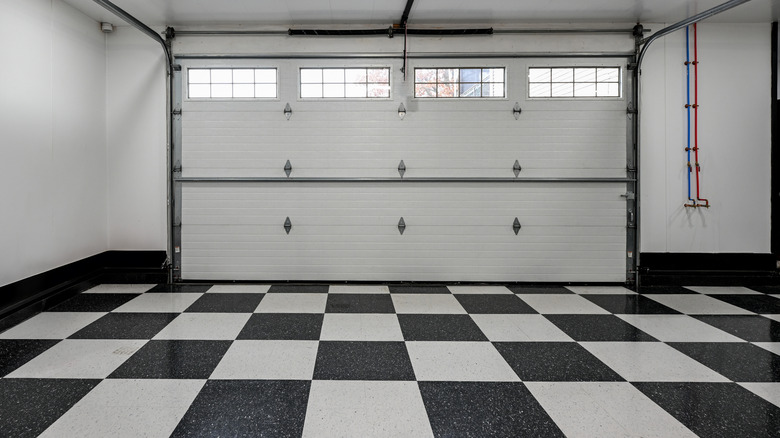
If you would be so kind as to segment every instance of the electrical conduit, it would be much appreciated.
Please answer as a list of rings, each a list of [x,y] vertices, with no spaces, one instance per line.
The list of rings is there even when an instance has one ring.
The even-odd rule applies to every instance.
[[[697,207],[697,203],[691,196],[691,175],[692,171],[691,160],[691,135],[690,94],[690,71],[689,28],[687,25],[686,30],[686,59],[685,63],[686,69],[686,105],[685,105],[687,116],[687,146],[685,150],[687,154],[687,189],[688,203],[683,204],[686,207]]]
[[[695,22],[693,25],[694,43],[694,59],[693,63],[694,67],[694,139],[694,153],[696,173],[696,197],[699,206],[709,208],[710,205],[708,200],[700,196],[700,179],[699,175],[700,171],[700,167],[698,155],[699,148],[698,141],[698,65],[697,42],[697,25]],[[690,197],[690,177],[689,179],[689,199]]]

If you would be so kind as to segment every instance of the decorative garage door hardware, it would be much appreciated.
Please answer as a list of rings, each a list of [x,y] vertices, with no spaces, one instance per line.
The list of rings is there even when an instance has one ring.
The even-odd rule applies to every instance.
[[[519,102],[516,102],[514,107],[513,108],[513,114],[516,120],[519,120],[520,115],[522,111],[519,105]]]
[[[518,235],[522,227],[518,217],[515,217],[513,223],[512,227],[515,235]],[[401,217],[397,225],[400,234],[403,235],[405,231],[406,227],[405,219]],[[283,226],[286,234],[290,234],[291,229],[292,225],[290,218],[286,217],[285,221]]]
[[[287,160],[285,165],[284,168],[285,173],[287,177],[291,177],[290,176],[292,169],[291,163],[290,160]]]
[[[401,217],[399,221],[397,226],[399,231],[401,235],[403,235],[406,227],[406,225],[403,217]]]
[[[516,160],[513,166],[513,170],[515,177],[518,177],[521,170],[522,170],[519,160]]]
[[[284,228],[286,232],[286,234],[289,234],[291,230],[292,226],[292,225],[291,221],[289,217],[287,217],[284,223]]]
[[[283,111],[284,114],[286,119],[289,120],[290,120],[292,114],[292,110],[290,105],[291,104],[287,103]]]
[[[404,162],[405,161],[401,160],[398,166],[398,171],[400,175],[400,176],[402,179],[406,171],[406,167]]]
[[[514,220],[513,224],[513,228],[515,235],[519,235],[518,234],[521,228],[521,225],[518,218],[516,217]]]

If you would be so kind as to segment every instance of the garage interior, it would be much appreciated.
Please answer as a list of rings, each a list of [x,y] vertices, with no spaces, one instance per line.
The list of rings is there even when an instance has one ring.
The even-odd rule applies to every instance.
[[[4,205],[0,240],[0,436],[642,436],[767,437],[780,435],[780,185],[777,0],[518,2],[501,1],[387,0],[274,1],[8,0],[0,4],[2,148],[0,179]]]

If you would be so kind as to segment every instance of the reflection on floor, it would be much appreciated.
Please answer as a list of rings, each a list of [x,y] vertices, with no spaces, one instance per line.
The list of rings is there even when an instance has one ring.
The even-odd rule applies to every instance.
[[[150,436],[381,436],[404,437],[443,436],[571,436],[744,437],[780,436],[780,288],[706,287],[651,288],[638,294],[620,287],[254,285],[103,285],[81,294],[0,334],[0,435],[67,437]]]

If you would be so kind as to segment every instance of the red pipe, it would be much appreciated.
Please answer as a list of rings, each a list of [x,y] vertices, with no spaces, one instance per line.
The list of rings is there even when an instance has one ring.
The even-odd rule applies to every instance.
[[[698,66],[697,43],[697,26],[695,22],[693,26],[694,54],[694,106],[694,145],[693,149],[695,154],[696,196],[698,201],[704,201],[703,205],[698,205],[707,208],[710,206],[708,200],[700,197],[700,180],[699,176],[700,170],[700,166],[698,156],[699,147],[698,142]]]

